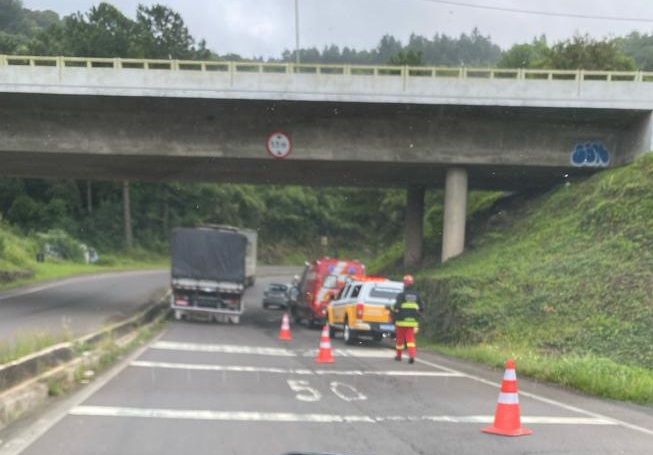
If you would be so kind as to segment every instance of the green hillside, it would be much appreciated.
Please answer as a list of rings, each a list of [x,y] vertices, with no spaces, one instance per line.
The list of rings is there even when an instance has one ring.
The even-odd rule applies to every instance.
[[[94,264],[85,264],[80,242],[70,236],[61,230],[51,230],[46,232],[24,235],[20,230],[0,221],[0,290],[41,281],[76,275],[109,271],[167,267],[169,262],[165,256],[138,249],[123,252],[119,252],[115,255],[107,254],[101,254],[98,262]],[[46,243],[58,251],[60,256],[55,257],[47,255],[44,262],[36,262],[37,252],[44,251]]]
[[[418,283],[430,304],[424,335],[443,351],[499,365],[509,354],[521,358],[521,372],[573,386],[599,395],[653,403],[653,154],[648,154],[630,165],[600,173],[584,181],[572,182],[537,197],[498,201],[488,217],[471,224],[472,238],[467,253],[443,266],[426,268],[418,276]]]

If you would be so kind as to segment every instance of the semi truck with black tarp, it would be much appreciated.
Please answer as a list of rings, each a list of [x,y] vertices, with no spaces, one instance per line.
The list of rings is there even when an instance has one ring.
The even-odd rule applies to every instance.
[[[221,322],[238,323],[243,310],[242,296],[247,282],[246,267],[246,259],[248,240],[244,234],[233,228],[204,226],[191,228],[177,228],[173,230],[171,250],[172,261],[171,276],[171,285],[172,289],[171,304],[176,320],[195,315],[202,316]]]

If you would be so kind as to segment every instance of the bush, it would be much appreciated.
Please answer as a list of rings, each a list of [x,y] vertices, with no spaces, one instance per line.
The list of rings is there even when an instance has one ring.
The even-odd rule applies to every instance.
[[[51,256],[56,258],[78,262],[84,262],[84,249],[81,243],[62,230],[55,229],[42,233],[37,233],[36,237],[40,250]]]

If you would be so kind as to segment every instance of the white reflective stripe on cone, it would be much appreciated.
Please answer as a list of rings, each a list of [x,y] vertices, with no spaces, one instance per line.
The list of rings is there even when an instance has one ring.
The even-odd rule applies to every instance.
[[[320,344],[320,348],[323,349],[330,349],[331,347],[330,343],[328,342],[321,342]]]
[[[517,379],[515,370],[513,369],[506,369],[504,375],[504,380],[510,380],[514,381]]]
[[[519,404],[519,400],[518,395],[517,393],[506,393],[502,392],[499,394],[498,403],[501,404]]]

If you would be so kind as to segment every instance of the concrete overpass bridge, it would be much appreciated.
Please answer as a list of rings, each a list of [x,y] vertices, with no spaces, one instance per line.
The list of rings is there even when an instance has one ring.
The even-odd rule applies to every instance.
[[[46,57],[0,56],[0,173],[4,175],[106,179],[193,180],[270,184],[407,187],[406,264],[419,262],[421,253],[424,188],[445,186],[443,260],[461,253],[464,246],[467,188],[515,190],[552,185],[571,176],[588,174],[601,168],[623,164],[652,148],[653,73],[332,65]],[[284,159],[276,159],[266,148],[272,134],[280,131],[289,142],[290,154]]]

